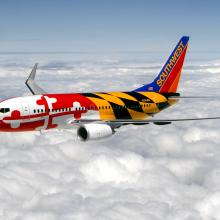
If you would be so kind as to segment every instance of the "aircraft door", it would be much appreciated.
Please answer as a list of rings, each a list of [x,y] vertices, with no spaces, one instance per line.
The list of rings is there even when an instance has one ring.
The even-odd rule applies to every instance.
[[[22,105],[22,115],[25,116],[30,116],[30,111],[28,103],[23,102]],[[29,119],[29,117],[26,118]]]

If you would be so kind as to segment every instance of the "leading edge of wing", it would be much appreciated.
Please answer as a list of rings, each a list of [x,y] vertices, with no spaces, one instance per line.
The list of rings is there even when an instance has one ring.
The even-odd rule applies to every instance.
[[[45,94],[47,93],[39,86],[38,85],[35,81],[36,72],[38,64],[39,63],[36,63],[33,68],[28,78],[25,83],[28,88],[32,93],[32,94],[36,95]]]
[[[220,97],[220,96],[169,96],[168,99],[219,99]]]
[[[110,120],[98,120],[88,119],[74,120],[75,123],[90,123],[99,122],[108,123],[115,124],[113,123],[130,124],[139,124],[156,123],[160,124],[158,123],[168,124],[174,122],[192,121],[209,120],[218,120],[220,119],[220,115],[219,117],[207,117],[195,118],[191,118],[173,119],[158,119],[140,120],[128,120],[124,119]]]

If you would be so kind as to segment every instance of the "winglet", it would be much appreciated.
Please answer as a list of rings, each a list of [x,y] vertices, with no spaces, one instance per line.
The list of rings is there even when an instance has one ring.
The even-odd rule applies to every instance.
[[[36,62],[30,74],[28,79],[34,80],[36,75],[36,71],[38,66],[38,62],[37,64]]]
[[[36,95],[43,94],[47,93],[40,87],[39,87],[35,81],[36,72],[38,65],[38,63],[36,63],[33,68],[28,78],[25,83],[28,88],[32,93],[32,94]]]

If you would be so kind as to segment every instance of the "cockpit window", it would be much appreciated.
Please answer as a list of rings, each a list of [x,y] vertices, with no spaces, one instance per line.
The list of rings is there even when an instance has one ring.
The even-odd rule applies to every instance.
[[[0,112],[2,113],[6,113],[10,111],[10,108],[0,108]]]

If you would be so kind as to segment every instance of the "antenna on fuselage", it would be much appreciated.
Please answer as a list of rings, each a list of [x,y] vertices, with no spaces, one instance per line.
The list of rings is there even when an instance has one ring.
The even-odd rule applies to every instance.
[[[46,92],[39,86],[38,85],[35,81],[36,72],[38,65],[38,63],[36,63],[33,68],[28,78],[25,83],[28,88],[32,93],[32,94],[37,95],[42,94],[46,94]]]

